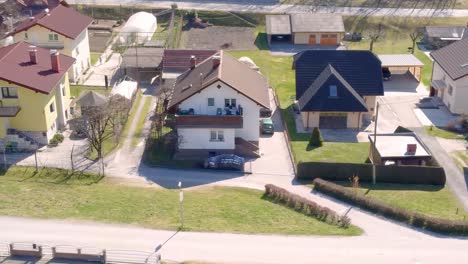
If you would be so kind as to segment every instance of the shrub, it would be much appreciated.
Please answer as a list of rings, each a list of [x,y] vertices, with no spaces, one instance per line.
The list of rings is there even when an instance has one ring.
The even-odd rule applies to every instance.
[[[334,211],[326,207],[321,206],[314,202],[304,198],[298,195],[291,193],[285,189],[281,188],[271,184],[267,184],[265,187],[265,196],[272,200],[276,202],[287,206],[291,208],[308,216],[314,217],[319,220],[325,222],[329,224],[338,226],[343,228],[347,228],[351,225],[351,220],[346,216],[341,216]]]
[[[64,136],[62,134],[58,133],[54,135],[53,139],[57,140],[59,143],[63,142],[64,138]]]
[[[59,142],[54,136],[51,140],[50,138],[49,144],[53,146],[56,146],[60,143]]]
[[[468,222],[464,221],[456,221],[428,216],[423,214],[387,204],[374,198],[355,193],[339,185],[318,178],[313,181],[315,186],[315,190],[344,201],[361,208],[382,216],[433,232],[450,235],[468,235]],[[346,218],[340,221],[345,222]]]
[[[314,147],[321,147],[323,144],[323,139],[321,135],[321,133],[318,127],[314,127],[314,128],[311,135],[309,142],[309,146]]]

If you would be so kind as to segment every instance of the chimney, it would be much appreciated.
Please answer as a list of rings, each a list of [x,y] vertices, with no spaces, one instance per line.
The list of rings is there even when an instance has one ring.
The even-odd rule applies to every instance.
[[[221,61],[221,57],[218,55],[216,55],[212,57],[213,70],[214,69],[215,69],[219,66]]]
[[[194,69],[196,65],[197,61],[195,56],[193,54],[190,58],[190,69]]]
[[[407,153],[410,154],[414,154],[416,153],[417,145],[415,144],[407,144]]]
[[[52,69],[53,71],[58,72],[60,71],[60,65],[59,52],[56,50],[50,50],[51,61]]]
[[[37,64],[38,60],[37,59],[37,50],[35,46],[31,45],[30,47],[29,45],[29,52],[30,62],[33,64]]]
[[[45,8],[44,11],[48,16],[49,14],[49,9],[47,8]]]
[[[30,21],[31,19],[31,21],[35,19],[35,17],[34,16],[30,16],[29,19]]]

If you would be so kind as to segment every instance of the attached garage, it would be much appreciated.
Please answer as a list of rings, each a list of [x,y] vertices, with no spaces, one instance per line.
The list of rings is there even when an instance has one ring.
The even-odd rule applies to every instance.
[[[346,129],[347,127],[347,117],[348,117],[347,113],[320,113],[319,123],[319,127],[321,128],[328,129]]]
[[[337,34],[321,34],[320,41],[320,45],[323,46],[334,46],[339,45]]]
[[[409,71],[419,83],[421,80],[421,75],[424,64],[412,54],[387,54],[383,55],[377,55],[382,64],[382,68],[387,68],[391,71],[400,72],[404,72]]]

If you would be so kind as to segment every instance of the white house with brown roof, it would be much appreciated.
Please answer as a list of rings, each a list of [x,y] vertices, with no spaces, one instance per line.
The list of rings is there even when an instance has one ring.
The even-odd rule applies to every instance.
[[[14,37],[14,42],[27,42],[39,47],[58,50],[62,54],[73,57],[76,61],[69,73],[69,77],[72,82],[78,82],[83,73],[90,67],[90,52],[88,34],[88,26],[92,23],[93,19],[80,13],[72,8],[63,5],[59,5],[51,10],[46,10],[36,15],[29,18],[16,27],[9,35]]]
[[[198,64],[195,57],[191,57],[191,68],[177,78],[169,105],[169,110],[176,114],[175,118],[178,137],[178,157],[196,156],[200,157],[225,153],[234,153],[254,156],[258,149],[258,144],[260,135],[259,128],[260,108],[269,108],[268,84],[264,76],[253,70],[230,55],[221,51]]]
[[[439,98],[446,105],[450,112],[457,114],[468,114],[468,42],[468,38],[465,38],[433,52],[431,54],[434,61],[430,94]]]

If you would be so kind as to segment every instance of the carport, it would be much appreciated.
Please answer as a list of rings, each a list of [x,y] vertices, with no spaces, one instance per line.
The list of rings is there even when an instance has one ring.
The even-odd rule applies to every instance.
[[[424,64],[412,54],[386,54],[384,55],[378,55],[383,67],[388,67],[390,71],[397,71],[406,70],[412,74],[419,83],[421,80],[422,66],[423,68]]]
[[[291,36],[292,32],[291,30],[290,15],[266,15],[266,27],[268,43],[270,44],[275,43],[291,43]]]
[[[158,75],[159,75],[161,71],[160,66],[162,61],[164,48],[142,47],[130,47],[124,52],[123,56],[123,60],[121,65],[126,75],[140,82],[147,83],[151,83],[153,78]]]

